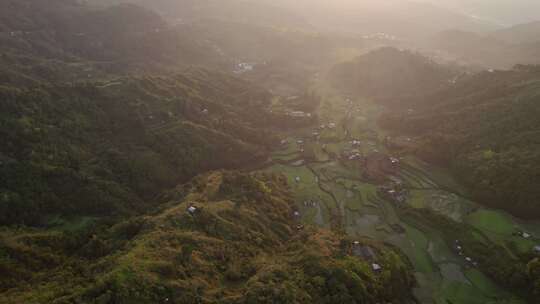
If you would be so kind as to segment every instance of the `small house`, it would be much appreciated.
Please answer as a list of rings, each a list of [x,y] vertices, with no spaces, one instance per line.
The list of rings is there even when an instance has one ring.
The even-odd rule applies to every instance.
[[[198,208],[194,206],[191,206],[187,208],[187,212],[191,215],[193,215],[197,212]]]
[[[295,182],[299,183],[301,180],[302,179],[298,176],[295,177]]]
[[[531,235],[529,233],[525,232],[523,232],[522,235],[523,238],[527,239],[531,238]]]
[[[366,260],[371,260],[375,259],[376,255],[372,248],[369,246],[363,246],[359,244],[361,243],[357,241],[353,243],[354,245],[352,249],[352,254],[357,257]]]
[[[372,266],[373,271],[378,272],[382,270],[382,266],[376,263],[373,263]]]
[[[538,245],[533,248],[534,252],[540,254],[540,245]]]

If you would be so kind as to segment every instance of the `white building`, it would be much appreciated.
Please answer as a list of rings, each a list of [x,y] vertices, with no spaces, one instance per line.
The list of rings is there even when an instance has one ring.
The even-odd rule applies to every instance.
[[[187,208],[188,213],[192,215],[198,210],[195,206],[191,206]]]

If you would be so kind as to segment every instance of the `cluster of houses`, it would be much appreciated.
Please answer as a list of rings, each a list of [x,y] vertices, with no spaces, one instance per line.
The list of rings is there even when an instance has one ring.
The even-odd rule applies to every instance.
[[[350,144],[354,147],[358,147],[361,146],[362,142],[359,140],[355,140],[355,139],[351,141],[350,140]]]
[[[408,190],[403,185],[402,181],[398,178],[392,177],[390,183],[379,187],[378,189],[379,193],[382,197],[391,201],[398,204],[402,204],[406,202],[409,194]]]
[[[376,257],[376,255],[374,251],[371,247],[366,245],[362,245],[359,241],[354,241],[351,249],[351,253],[352,255],[365,260],[367,261],[371,261],[371,266],[373,271],[378,272],[382,271],[382,266],[374,261]]]
[[[234,72],[234,73],[239,74],[255,70],[254,69],[256,64],[243,62],[244,63],[239,63],[235,65]]]
[[[533,237],[534,236],[530,233],[523,231],[517,230],[519,231],[514,232],[513,235],[519,237],[526,239],[532,239]],[[538,254],[540,255],[540,245],[537,245],[533,247],[533,253]]]
[[[311,200],[307,200],[303,202],[304,207],[314,207],[318,206],[318,202]]]
[[[517,231],[512,234],[515,236],[521,237],[525,239],[529,239],[533,237],[532,236],[530,233],[523,231]]]
[[[455,240],[455,249],[459,256],[465,257],[464,258],[464,260],[471,266],[476,267],[478,266],[478,262],[474,261],[471,257],[466,256],[463,251],[463,248],[460,241],[459,240]]]
[[[331,122],[327,124],[323,124],[318,128],[321,130],[329,129],[331,130],[336,128],[336,123],[332,122]]]
[[[302,111],[291,111],[286,113],[288,114],[287,115],[292,117],[299,118],[309,118],[313,115],[311,113],[307,113]]]
[[[343,153],[342,157],[350,161],[359,161],[364,160],[364,157],[362,153],[357,149],[352,149],[354,150],[347,150],[343,151]]]

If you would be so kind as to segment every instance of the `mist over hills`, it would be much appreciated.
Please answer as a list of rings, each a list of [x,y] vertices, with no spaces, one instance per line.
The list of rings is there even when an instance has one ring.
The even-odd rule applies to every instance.
[[[460,12],[472,15],[476,17],[498,23],[504,26],[508,26],[536,21],[540,19],[540,15],[538,13],[540,10],[540,4],[538,1],[530,0],[477,0],[473,1],[465,0],[422,0],[428,2]]]
[[[0,0],[0,303],[109,304],[130,303],[223,304],[375,304],[379,303],[536,304],[540,290],[540,209],[539,177],[540,84],[540,30],[537,21],[506,27],[500,23],[528,21],[534,14],[517,11],[525,1],[515,1],[516,10],[503,12],[504,1],[486,1],[263,0]]]

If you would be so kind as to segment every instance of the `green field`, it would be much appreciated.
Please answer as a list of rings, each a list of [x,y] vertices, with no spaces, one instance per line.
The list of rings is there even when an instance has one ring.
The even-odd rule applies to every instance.
[[[329,226],[331,214],[341,214],[345,231],[351,236],[364,237],[382,240],[399,248],[409,259],[414,268],[419,285],[414,293],[422,303],[452,304],[488,304],[495,294],[502,299],[511,299],[510,293],[505,292],[478,270],[467,268],[462,257],[451,249],[444,236],[444,232],[423,223],[417,223],[413,217],[401,218],[401,207],[378,196],[377,185],[364,180],[361,163],[353,161],[342,162],[336,159],[345,149],[352,149],[349,140],[353,138],[363,143],[358,149],[365,154],[375,150],[388,153],[381,140],[385,134],[377,127],[376,118],[381,109],[365,100],[356,100],[352,109],[348,109],[348,104],[345,99],[323,85],[313,90],[319,92],[325,100],[318,110],[322,123],[336,122],[336,129],[323,131],[321,141],[309,140],[303,145],[311,151],[315,161],[299,166],[274,165],[265,171],[285,173],[294,193],[305,222]],[[495,243],[517,253],[530,251],[534,241],[516,237],[511,234],[519,227],[524,227],[502,212],[483,209],[477,204],[465,198],[466,192],[444,169],[433,167],[411,156],[402,158],[400,177],[410,194],[405,208],[428,209],[456,222],[471,225],[475,230],[471,233],[482,244]],[[287,136],[292,143],[289,147],[274,154],[274,159],[281,161],[297,160],[302,155],[293,152],[298,148],[294,142],[299,138],[305,138],[314,128],[297,131]],[[324,208],[303,208],[302,202],[311,199],[320,200]],[[540,233],[540,225],[526,223],[529,231]],[[350,139],[344,139],[344,129],[350,132]],[[352,117],[344,120],[350,112]],[[300,177],[300,182],[295,181],[295,177]]]
[[[476,228],[482,230],[498,234],[511,235],[516,229],[515,225],[511,222],[509,218],[500,212],[492,210],[482,209],[470,214],[467,218],[467,222]]]

